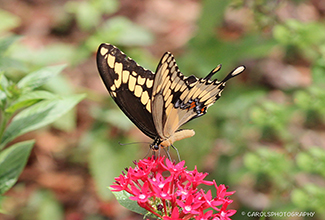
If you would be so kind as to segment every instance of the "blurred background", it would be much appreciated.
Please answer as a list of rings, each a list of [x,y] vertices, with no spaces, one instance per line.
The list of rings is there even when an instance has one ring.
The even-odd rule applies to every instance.
[[[144,158],[148,152],[148,143],[122,146],[118,143],[151,142],[123,114],[109,96],[98,74],[95,59],[96,49],[103,41],[115,45],[144,67],[154,71],[163,53],[168,50],[173,53],[180,69],[187,76],[193,74],[202,78],[219,64],[224,66],[217,76],[220,80],[237,65],[246,65],[247,71],[229,82],[221,98],[210,108],[205,116],[190,122],[183,127],[195,129],[196,136],[174,143],[190,170],[196,165],[199,171],[209,173],[208,180],[216,179],[217,184],[225,184],[237,192],[231,197],[234,201],[230,208],[239,210],[231,219],[260,219],[243,213],[259,211],[282,212],[314,212],[314,216],[280,216],[261,219],[325,219],[325,55],[325,0],[252,1],[176,0],[91,0],[87,1],[57,0],[1,0],[0,18],[0,37],[18,36],[6,55],[12,62],[5,62],[5,75],[15,81],[34,69],[61,63],[68,64],[62,74],[51,81],[46,88],[59,94],[87,93],[87,97],[78,107],[50,126],[22,136],[18,140],[37,139],[27,164],[16,185],[6,193],[5,209],[9,215],[0,215],[0,219],[11,220],[49,219],[84,220],[127,219],[143,219],[138,215],[130,212],[118,204],[108,188],[125,167],[132,166],[132,161]],[[178,158],[172,149],[173,158]]]

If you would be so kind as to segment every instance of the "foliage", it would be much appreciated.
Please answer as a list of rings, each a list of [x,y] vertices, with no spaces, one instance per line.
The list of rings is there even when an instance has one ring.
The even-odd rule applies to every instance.
[[[83,95],[61,96],[55,94],[38,88],[42,86],[62,71],[65,65],[56,65],[58,66],[45,67],[30,73],[25,76],[17,82],[12,81],[5,75],[5,71],[1,72],[0,79],[0,106],[1,110],[0,127],[0,194],[2,195],[12,187],[16,182],[26,163],[31,151],[34,141],[24,141],[10,144],[14,139],[26,133],[43,127],[51,123],[69,111],[79,102],[85,97]],[[1,49],[0,60],[4,60],[5,52],[17,37],[8,37],[0,40]],[[0,69],[6,70],[6,66],[1,66]]]

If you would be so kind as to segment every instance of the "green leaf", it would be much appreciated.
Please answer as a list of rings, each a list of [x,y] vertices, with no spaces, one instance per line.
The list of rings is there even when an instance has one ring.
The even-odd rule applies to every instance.
[[[30,154],[30,152],[34,144],[34,141],[27,141],[23,142],[17,143],[4,150],[0,153],[0,194],[2,194],[12,187],[16,182],[25,165]]]
[[[129,210],[135,212],[139,214],[146,215],[148,214],[148,211],[145,209],[139,206],[136,201],[129,199],[130,196],[133,196],[124,190],[119,192],[113,191],[112,192],[120,204]],[[112,188],[109,189],[112,190]]]
[[[52,66],[43,68],[35,72],[31,73],[27,75],[19,81],[17,85],[18,85],[19,88],[27,88],[30,90],[32,90],[43,85],[44,84],[50,79],[58,74],[64,69],[66,65],[55,65],[57,66]]]
[[[16,101],[9,106],[6,110],[7,113],[13,113],[18,110],[32,105],[41,100],[48,99],[55,99],[57,96],[49,92],[45,91],[33,91],[23,95]]]
[[[35,130],[51,123],[66,113],[85,97],[85,95],[74,95],[58,99],[52,100],[45,100],[38,103],[26,109],[19,113],[15,116],[10,124],[5,131],[2,139],[0,144],[0,148],[3,148],[5,144],[12,140],[18,136],[30,131]]]
[[[20,18],[17,16],[16,16],[13,14],[3,10],[0,10],[0,21],[1,19],[0,26],[0,32],[4,32],[19,26],[20,22]]]
[[[3,55],[7,50],[14,42],[20,38],[19,36],[11,36],[9,37],[5,37],[7,38],[0,39],[0,57],[3,56]]]

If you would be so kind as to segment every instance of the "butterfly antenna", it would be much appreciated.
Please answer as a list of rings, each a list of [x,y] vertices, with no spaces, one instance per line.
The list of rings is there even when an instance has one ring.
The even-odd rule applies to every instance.
[[[204,79],[205,80],[210,80],[212,76],[220,70],[222,66],[220,63],[219,65],[210,72]]]
[[[127,145],[138,144],[143,143],[150,144],[150,142],[136,142],[126,143],[124,144],[120,142],[119,143],[118,141],[119,145],[123,146]]]
[[[151,151],[151,149],[150,147],[143,159],[146,159]],[[154,153],[154,151],[152,155],[155,156]]]
[[[220,83],[223,83],[229,80],[229,79],[234,77],[238,75],[243,72],[246,68],[246,67],[242,65],[236,68],[227,75]]]

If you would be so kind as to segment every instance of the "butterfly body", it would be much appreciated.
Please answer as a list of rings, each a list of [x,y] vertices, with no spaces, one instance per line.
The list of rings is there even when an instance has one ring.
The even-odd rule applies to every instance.
[[[193,119],[204,115],[209,107],[220,97],[225,85],[226,81],[244,71],[245,67],[243,66],[238,67],[229,74],[221,81],[210,79],[221,68],[221,64],[213,70],[204,78],[198,78],[194,76],[185,77],[179,70],[175,60],[172,54],[167,51],[162,57],[155,73],[140,66],[133,60],[127,56],[117,48],[110,44],[100,44],[97,54],[97,66],[102,79],[107,89],[114,100],[121,109],[134,124],[145,134],[155,140],[150,146],[152,150],[157,150],[161,147],[166,147],[171,146],[175,141],[190,137],[196,133],[192,130],[178,130],[182,125]]]

